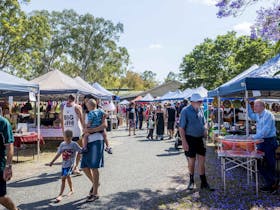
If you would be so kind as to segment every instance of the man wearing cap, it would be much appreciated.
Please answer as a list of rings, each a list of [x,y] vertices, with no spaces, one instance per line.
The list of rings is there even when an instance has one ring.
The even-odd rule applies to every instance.
[[[214,191],[210,187],[207,181],[205,173],[205,159],[206,149],[203,140],[207,133],[205,126],[205,120],[203,110],[201,109],[201,105],[203,100],[200,94],[194,93],[191,97],[191,104],[183,109],[180,116],[180,123],[179,127],[180,135],[182,139],[182,145],[186,155],[188,162],[189,174],[190,178],[188,188],[186,189],[190,190],[194,189],[194,173],[196,156],[198,158],[199,172],[200,177],[201,181],[201,189],[205,189],[210,191]]]

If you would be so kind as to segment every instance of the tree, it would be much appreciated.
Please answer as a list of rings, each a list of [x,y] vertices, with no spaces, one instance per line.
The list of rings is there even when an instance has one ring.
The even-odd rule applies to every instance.
[[[40,65],[35,64],[38,73],[42,74],[53,68],[57,68],[72,76],[80,76],[90,82],[98,82],[106,87],[119,88],[120,84],[120,78],[126,73],[129,62],[129,55],[126,48],[118,46],[117,43],[119,37],[123,30],[122,23],[114,24],[110,21],[102,18],[96,18],[90,14],[80,15],[73,10],[64,10],[61,12],[35,11],[31,14],[39,14],[46,17],[51,27],[51,39],[45,41],[45,47],[41,48],[42,60]]]
[[[122,79],[123,84],[128,88],[136,90],[143,90],[147,89],[145,87],[145,83],[142,77],[139,73],[131,71],[127,71],[127,72],[126,76]]]
[[[172,71],[170,71],[165,79],[165,83],[166,82],[172,81],[179,80],[179,75],[177,74]]]
[[[157,84],[156,77],[156,73],[152,72],[154,71],[149,70],[145,70],[141,75],[142,80],[144,81],[144,85],[145,89],[150,89],[156,86]]]
[[[276,42],[280,39],[280,0],[273,0],[274,4],[269,8],[260,8],[257,12],[257,18],[255,23],[252,27],[252,38],[261,37],[266,40],[270,40]],[[253,4],[261,0],[220,0],[216,5],[219,10],[217,16],[220,18],[231,16],[236,16],[240,14],[248,7]]]
[[[225,35],[219,36],[214,40],[210,39],[205,39],[203,43],[195,47],[192,52],[188,54],[184,57],[180,67],[181,76],[186,80],[184,87],[197,87],[202,85],[208,89],[212,89],[224,83],[248,68],[254,64],[261,64],[263,63],[272,56],[273,49],[272,45],[267,42],[260,39],[253,40],[246,36],[236,37],[236,32],[230,32]]]
[[[40,53],[39,49],[43,46],[45,39],[48,39],[49,35],[49,28],[47,20],[43,17],[38,15],[28,16],[20,9],[19,3],[15,0],[5,0],[0,2],[0,69],[7,71],[11,73],[29,78],[34,74],[32,67],[30,66],[30,62],[39,62],[40,57]]]

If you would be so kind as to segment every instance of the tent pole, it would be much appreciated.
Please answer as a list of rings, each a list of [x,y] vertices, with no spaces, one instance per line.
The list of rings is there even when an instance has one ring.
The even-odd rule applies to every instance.
[[[207,132],[208,131],[207,133],[209,133],[209,100],[207,96],[207,101],[206,99],[207,104],[206,117]],[[209,140],[209,135],[207,135],[207,143]]]
[[[219,95],[218,98],[218,135],[220,135],[221,127],[221,116],[220,111],[221,107],[220,102],[221,104],[221,99]]]
[[[76,97],[76,103],[79,104],[79,96],[80,96],[79,92],[77,92]]]
[[[234,114],[233,112],[234,116],[234,127],[236,124],[236,111],[234,106],[233,109]]]
[[[246,109],[246,136],[249,136],[249,115],[248,111],[249,107],[248,98],[248,90],[245,91],[245,95]]]
[[[40,119],[40,90],[38,90],[37,99],[37,133],[38,137],[37,142],[37,159],[39,162],[40,148],[40,138],[41,134],[40,125],[41,124]]]

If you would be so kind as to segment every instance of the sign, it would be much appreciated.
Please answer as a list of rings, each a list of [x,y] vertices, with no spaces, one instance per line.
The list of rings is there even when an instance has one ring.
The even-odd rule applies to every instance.
[[[13,96],[9,96],[9,100],[8,98],[9,104],[11,106],[13,106]]]
[[[252,91],[253,97],[257,97],[261,96],[261,92],[257,90],[254,90]]]
[[[29,92],[29,100],[32,102],[36,102],[36,97],[34,92]]]

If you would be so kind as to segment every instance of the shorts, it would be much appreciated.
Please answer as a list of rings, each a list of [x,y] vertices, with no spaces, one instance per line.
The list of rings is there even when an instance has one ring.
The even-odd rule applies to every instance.
[[[167,128],[169,130],[174,130],[175,121],[168,121]]]
[[[72,140],[73,141],[77,143],[78,143],[78,145],[82,147],[82,141],[80,137],[73,137]]]
[[[67,167],[69,168],[62,168],[62,171],[61,176],[70,176],[72,173],[72,167]]]
[[[189,146],[189,151],[185,151],[185,153],[186,157],[195,158],[196,156],[196,154],[203,156],[207,155],[206,154],[206,149],[203,141],[203,137],[195,137],[187,135],[186,134],[186,139]]]
[[[4,197],[7,193],[7,189],[6,182],[3,177],[3,171],[0,171],[0,197]]]
[[[131,128],[135,128],[135,120],[131,119],[129,119],[129,127]]]

